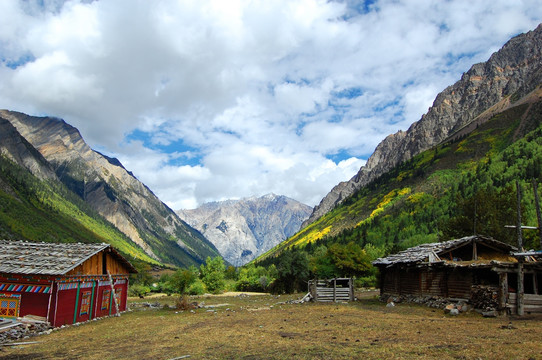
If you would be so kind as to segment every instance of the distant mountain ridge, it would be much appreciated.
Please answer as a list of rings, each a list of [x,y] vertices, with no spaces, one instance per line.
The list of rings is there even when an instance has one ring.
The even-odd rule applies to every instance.
[[[377,147],[366,163],[353,178],[334,187],[313,210],[311,216],[302,224],[303,229],[327,213],[355,192],[399,164],[444,141],[470,124],[479,124],[490,118],[491,114],[501,111],[511,106],[514,102],[536,89],[542,81],[542,23],[535,30],[517,36],[508,41],[499,51],[493,54],[487,62],[476,64],[467,71],[458,82],[438,94],[432,106],[420,120],[412,124],[407,131],[400,131],[385,138]]]
[[[287,197],[271,194],[260,197],[253,197],[240,200],[228,200],[220,202],[213,202],[205,204],[195,210],[180,210],[176,212],[183,220],[203,233],[205,237],[214,244],[225,259],[235,266],[243,265],[281,242],[298,231],[301,224],[309,215],[311,211],[310,207]]]
[[[183,221],[142,183],[126,170],[118,160],[107,157],[91,149],[85,142],[77,129],[60,119],[48,117],[34,117],[24,114],[0,109],[0,125],[2,141],[2,153],[41,179],[51,179],[60,181],[141,248],[150,257],[162,263],[183,266],[195,265],[203,262],[207,256],[219,256],[217,249],[197,231]]]

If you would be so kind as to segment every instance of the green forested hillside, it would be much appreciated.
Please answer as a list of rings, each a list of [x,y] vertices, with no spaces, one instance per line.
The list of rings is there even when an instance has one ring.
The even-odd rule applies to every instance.
[[[5,239],[54,242],[106,242],[111,244],[131,261],[142,261],[153,264],[159,263],[151,258],[139,247],[94,211],[76,195],[59,182],[39,180],[28,171],[14,163],[5,157],[0,156],[0,238]]]
[[[381,256],[423,243],[456,238],[476,233],[487,235],[512,244],[516,244],[516,232],[503,227],[507,224],[515,224],[517,203],[515,181],[519,180],[522,190],[523,225],[537,225],[532,181],[541,182],[542,150],[542,102],[538,101],[534,103],[524,103],[494,116],[467,135],[458,136],[405,162],[359,190],[333,210],[278,246],[257,259],[256,263],[267,265],[273,263],[278,264],[286,253],[304,251],[310,259],[315,258],[314,253],[336,244],[357,243],[371,257]],[[535,231],[525,231],[523,235],[526,248],[539,248],[538,235]]]

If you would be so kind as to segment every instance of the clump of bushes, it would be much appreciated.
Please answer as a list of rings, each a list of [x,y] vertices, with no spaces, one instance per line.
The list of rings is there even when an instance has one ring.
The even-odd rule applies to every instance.
[[[129,287],[128,295],[132,297],[143,297],[147,294],[151,292],[151,291],[150,287],[140,284],[134,284]]]

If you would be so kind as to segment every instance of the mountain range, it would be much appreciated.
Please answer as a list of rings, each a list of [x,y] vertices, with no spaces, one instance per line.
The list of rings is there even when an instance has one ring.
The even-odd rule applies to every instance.
[[[302,223],[309,215],[312,209],[308,206],[287,197],[273,194],[269,194],[261,197],[254,197],[238,200],[231,200],[207,203],[196,209],[190,210],[180,210],[176,213],[186,222],[201,232],[208,240],[212,242],[227,261],[236,266],[243,265],[280,243],[298,231]]]
[[[314,209],[310,217],[303,224],[303,228],[314,222],[350,196],[356,191],[390,170],[399,164],[410,159],[414,156],[441,143],[451,137],[467,133],[489,119],[495,114],[513,106],[516,101],[522,98],[539,86],[542,79],[541,57],[542,51],[542,24],[534,30],[517,36],[508,41],[500,50],[492,55],[487,62],[473,65],[455,84],[448,87],[437,96],[427,113],[418,121],[412,124],[407,131],[400,131],[385,138],[377,147],[366,163],[353,178],[334,187]]]
[[[523,194],[522,205],[524,223],[531,225],[536,223],[536,218],[532,183],[542,181],[542,24],[534,30],[514,37],[484,63],[473,65],[457,82],[438,94],[431,108],[407,130],[390,135],[379,144],[367,162],[353,178],[334,187],[315,208],[298,233],[258,258],[255,262],[263,264],[275,263],[283,252],[296,248],[312,252],[318,245],[328,246],[335,243],[355,242],[374,257],[401,250],[422,243],[480,233],[511,243],[515,243],[515,233],[505,230],[504,226],[515,218],[514,210],[516,206],[515,181],[519,182]],[[535,232],[524,234],[535,247]]]
[[[187,267],[203,263],[207,256],[219,256],[218,250],[202,234],[185,223],[117,160],[101,154],[91,149],[85,142],[77,129],[60,119],[49,117],[35,117],[12,111],[0,110],[0,150],[4,167],[0,181],[4,204],[11,203],[21,207],[21,213],[35,213],[30,219],[32,223],[20,228],[17,219],[6,212],[0,224],[2,237],[33,240],[72,241],[79,235],[70,233],[61,238],[53,233],[60,224],[50,225],[52,211],[80,224],[86,224],[86,230],[98,229],[102,234],[97,238],[108,242],[115,241],[120,251],[147,262]],[[26,170],[27,174],[15,168],[14,164]],[[26,186],[25,192],[17,190]]]
[[[518,179],[524,192],[525,222],[534,220],[533,197],[528,195],[531,181],[540,181],[542,174],[542,24],[534,30],[514,37],[484,63],[473,65],[458,81],[441,92],[425,114],[407,130],[390,135],[379,144],[366,163],[353,178],[334,187],[311,212],[305,206],[285,197],[272,195],[256,198],[207,204],[196,210],[182,210],[177,214],[169,208],[117,160],[94,151],[86,144],[78,130],[60,119],[49,117],[35,117],[7,110],[0,110],[0,237],[38,241],[108,241],[131,259],[152,264],[166,264],[185,267],[202,263],[206,257],[223,255],[232,264],[240,265],[255,258],[260,262],[275,258],[287,249],[304,248],[309,252],[314,246],[355,241],[374,256],[425,242],[438,240],[483,228],[486,234],[507,241],[512,241],[501,225],[511,217],[513,184]]]

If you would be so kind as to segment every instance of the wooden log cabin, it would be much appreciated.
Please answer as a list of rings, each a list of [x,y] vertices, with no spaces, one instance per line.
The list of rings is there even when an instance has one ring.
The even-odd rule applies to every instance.
[[[0,240],[0,318],[16,318],[31,315],[47,321],[56,327],[63,325],[86,321],[99,317],[117,314],[127,309],[128,274],[136,272],[135,268],[109,244],[57,243],[40,243]]]
[[[487,303],[497,302],[495,310],[511,312],[522,314],[521,308],[525,306],[525,312],[542,312],[542,261],[537,261],[535,257],[517,256],[515,247],[488,237],[477,235],[444,242],[423,244],[377,260],[372,263],[380,269],[380,293],[383,298],[391,296],[404,296],[416,298],[434,297],[470,301],[479,287],[486,287],[494,291],[487,294],[497,294],[498,299],[487,299]],[[516,300],[519,296],[521,303]]]

